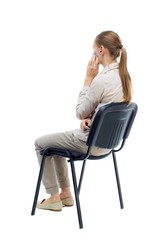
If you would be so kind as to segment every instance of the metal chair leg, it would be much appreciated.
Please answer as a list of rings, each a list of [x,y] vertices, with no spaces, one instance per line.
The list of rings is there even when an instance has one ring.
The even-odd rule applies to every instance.
[[[78,193],[80,194],[81,187],[84,173],[85,167],[87,160],[84,160],[83,163],[80,176],[78,187]]]
[[[36,189],[34,199],[32,208],[31,215],[35,215],[35,213],[38,197],[40,188],[42,176],[44,168],[45,162],[45,155],[43,155],[40,168],[38,177]]]
[[[81,208],[79,198],[79,193],[77,184],[76,173],[74,164],[73,160],[70,160],[71,170],[72,174],[73,184],[75,196],[77,210],[79,225],[80,229],[83,228],[83,223],[82,219]]]
[[[115,172],[117,184],[118,192],[119,196],[120,204],[121,209],[125,208],[124,207],[123,201],[121,188],[119,176],[117,163],[116,159],[116,155],[114,151],[112,151],[112,153],[114,165]]]

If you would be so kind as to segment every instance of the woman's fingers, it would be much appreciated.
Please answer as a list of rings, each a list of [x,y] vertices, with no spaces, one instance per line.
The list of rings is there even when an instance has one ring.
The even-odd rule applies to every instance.
[[[84,131],[85,131],[90,128],[91,120],[89,119],[85,119],[83,120],[82,120],[80,124],[80,128]]]

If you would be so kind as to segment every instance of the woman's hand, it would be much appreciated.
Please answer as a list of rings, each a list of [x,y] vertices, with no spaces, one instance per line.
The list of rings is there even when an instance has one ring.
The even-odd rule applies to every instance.
[[[98,73],[99,71],[99,65],[98,58],[96,56],[92,56],[92,57],[89,62],[87,67],[86,76],[84,83],[85,86],[90,86],[94,78]]]
[[[81,130],[85,131],[89,129],[91,124],[91,119],[89,118],[85,118],[87,119],[82,120],[80,124],[80,126]]]

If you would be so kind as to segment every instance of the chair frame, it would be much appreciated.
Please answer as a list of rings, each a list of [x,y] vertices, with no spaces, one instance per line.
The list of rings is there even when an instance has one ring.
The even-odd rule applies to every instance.
[[[117,184],[117,188],[119,197],[120,207],[123,210],[124,206],[121,187],[118,169],[117,161],[116,156],[116,152],[118,152],[123,148],[127,138],[129,134],[136,115],[137,110],[137,106],[135,103],[131,103],[135,106],[133,107],[135,108],[130,121],[127,128],[125,132],[125,134],[121,142],[118,146],[120,145],[120,147],[118,148],[110,149],[112,150],[108,153],[104,155],[98,156],[92,156],[90,155],[90,151],[92,147],[92,144],[88,146],[88,149],[86,153],[79,157],[73,156],[72,152],[70,150],[66,149],[53,148],[51,147],[44,149],[41,151],[42,159],[41,163],[37,182],[34,199],[32,208],[31,215],[35,215],[35,213],[39,192],[42,178],[42,174],[43,174],[46,157],[52,155],[56,155],[63,156],[68,158],[68,162],[70,163],[72,176],[74,192],[78,218],[79,226],[80,229],[83,228],[83,223],[81,210],[80,201],[79,197],[83,178],[86,164],[87,160],[90,160],[103,159],[109,156],[110,155],[112,155],[113,160],[116,179]],[[77,183],[75,164],[76,161],[83,161],[81,169],[80,176]],[[125,103],[121,103],[115,104],[117,103],[113,104],[110,104],[107,106],[114,105],[127,104]],[[88,144],[88,139],[87,142]]]

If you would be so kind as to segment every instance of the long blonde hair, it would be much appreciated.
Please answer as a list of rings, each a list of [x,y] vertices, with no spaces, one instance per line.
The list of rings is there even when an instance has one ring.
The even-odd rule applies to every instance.
[[[123,46],[120,38],[118,34],[112,31],[104,31],[97,35],[95,39],[95,43],[98,47],[103,46],[108,49],[109,52],[114,61],[115,60],[119,57],[120,57],[119,68],[119,72],[122,84],[124,99],[125,102],[130,102],[132,97],[132,87],[131,78],[127,68],[127,54],[126,50]]]

